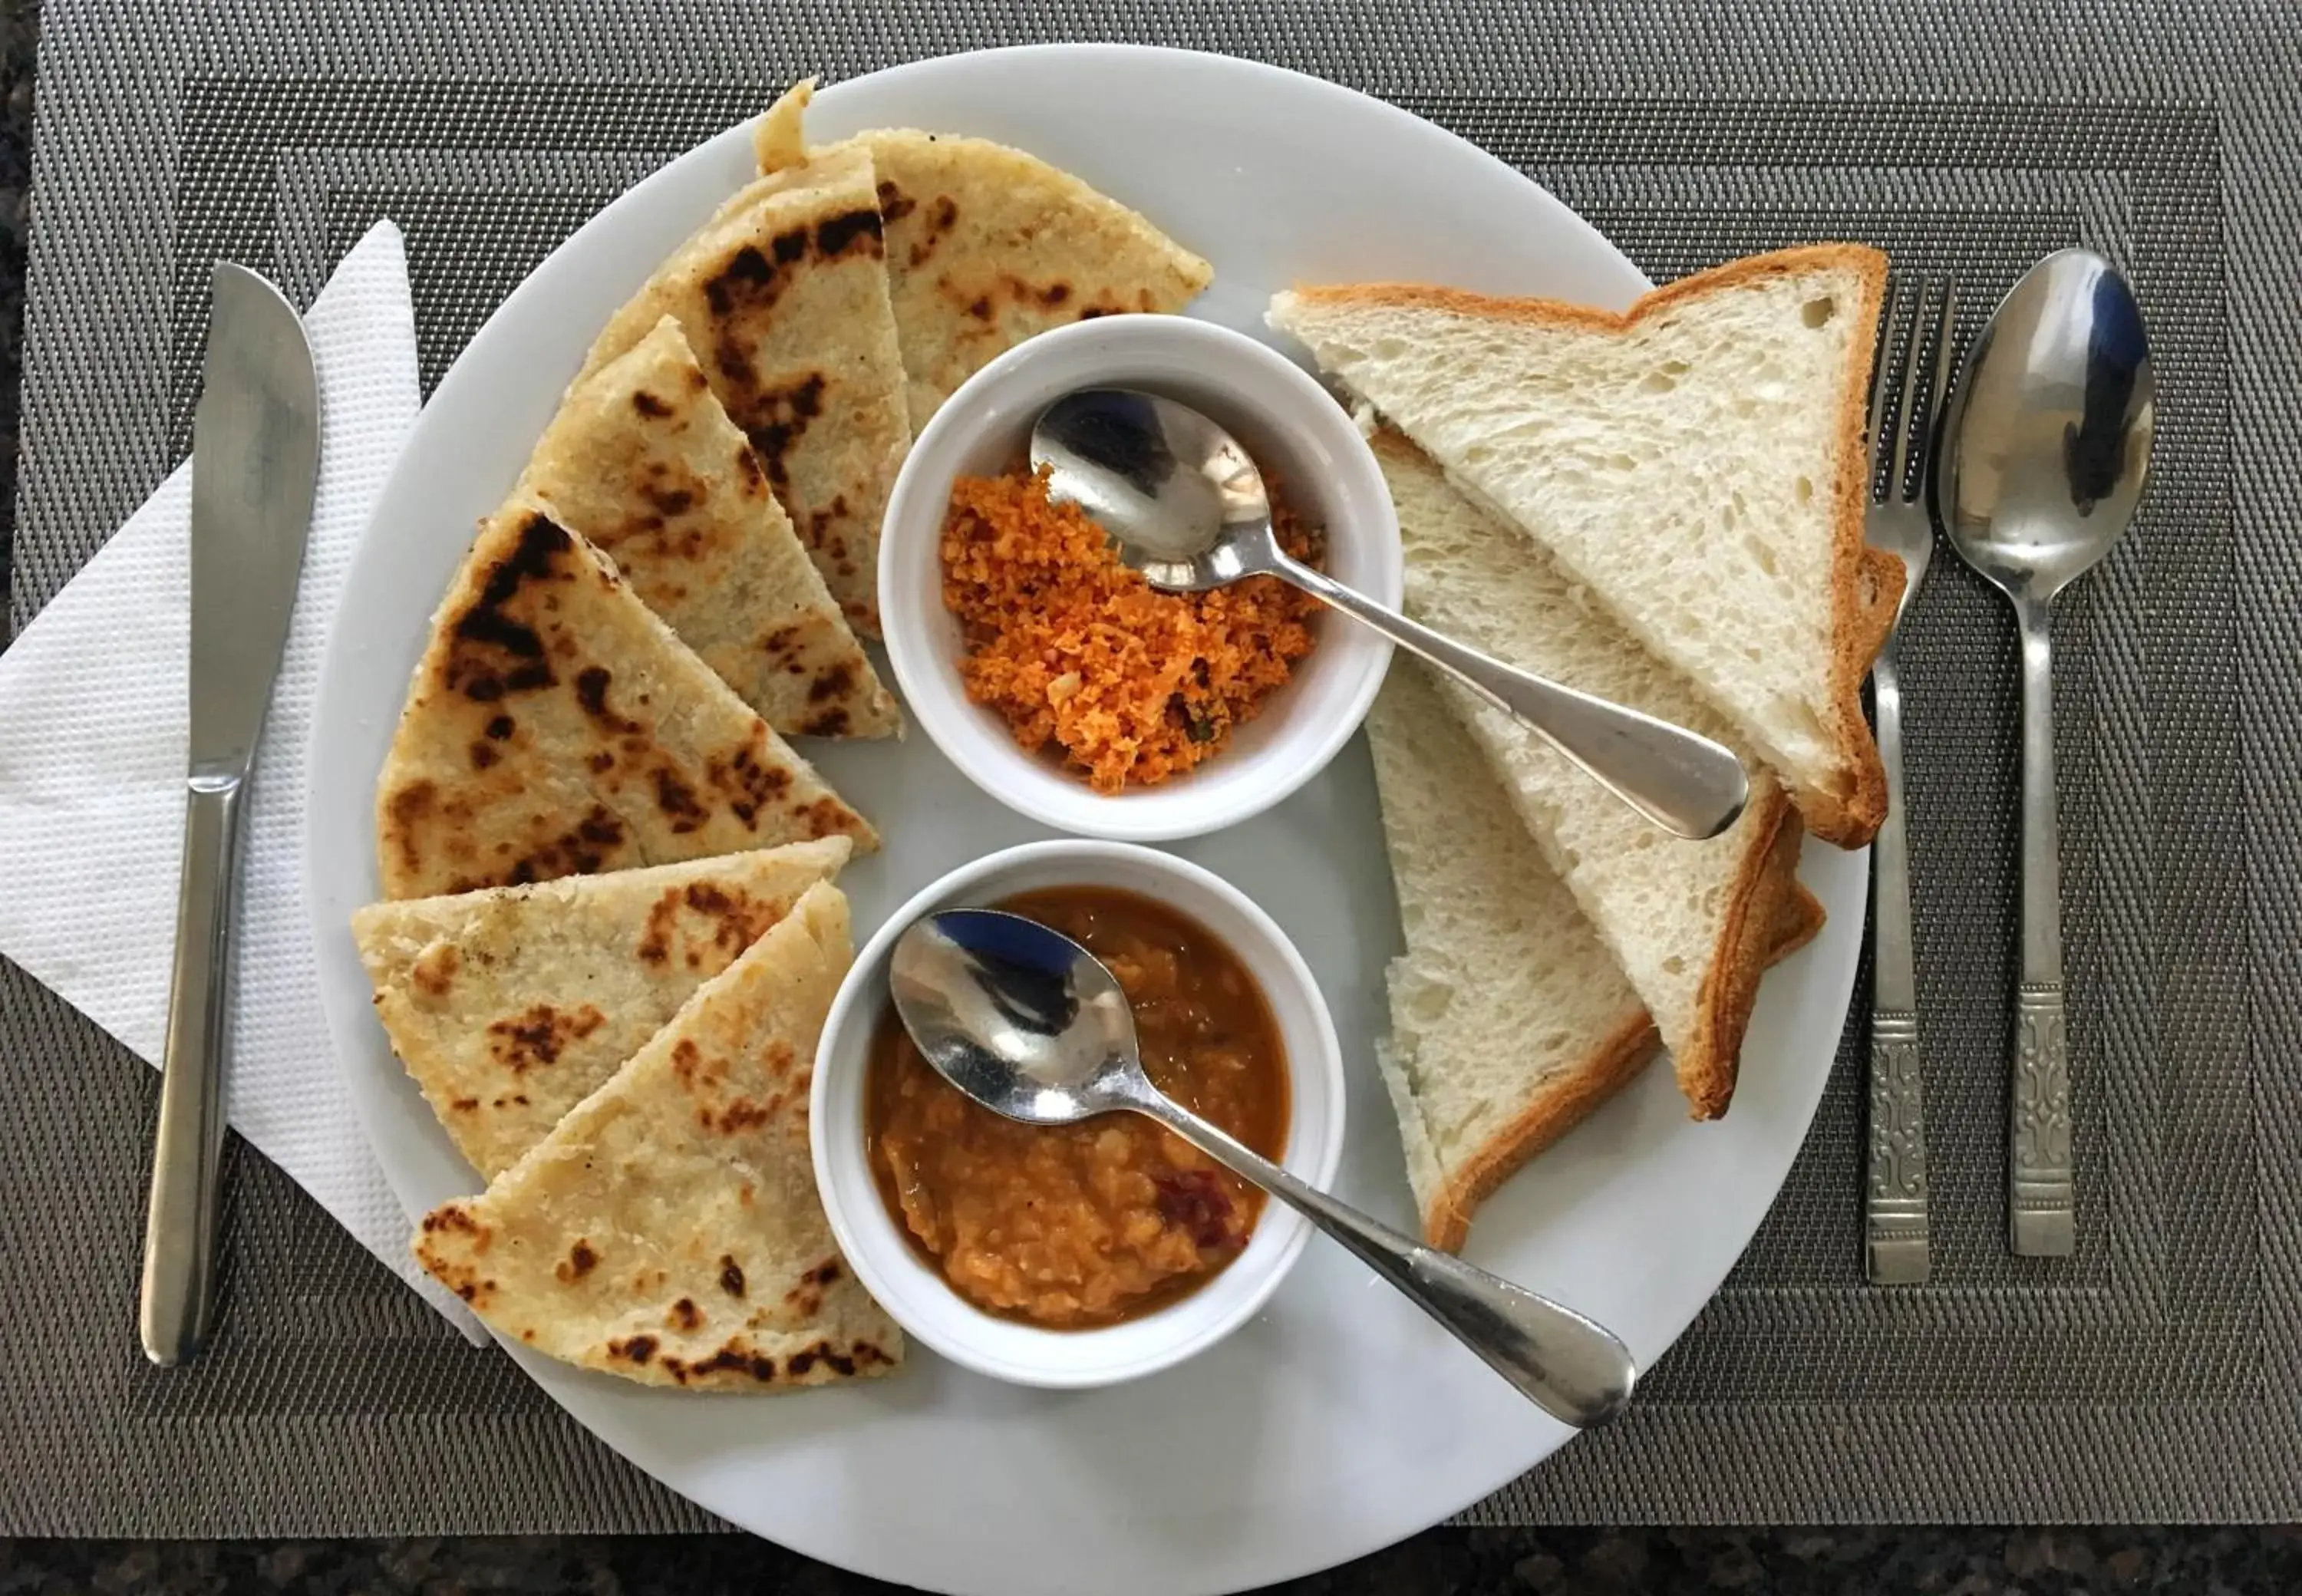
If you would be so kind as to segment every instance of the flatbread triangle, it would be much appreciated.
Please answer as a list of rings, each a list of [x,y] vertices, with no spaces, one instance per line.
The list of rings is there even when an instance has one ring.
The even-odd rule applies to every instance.
[[[820,883],[730,966],[702,987],[663,1029],[479,1197],[444,1204],[425,1216],[412,1243],[418,1260],[500,1334],[571,1364],[648,1384],[697,1390],[770,1392],[887,1373],[903,1357],[901,1331],[853,1278],[815,1194],[806,1107],[813,1050],[831,1000],[852,960],[845,899]]]
[[[878,736],[897,731],[901,717],[770,489],[753,448],[714,395],[676,318],[667,315],[637,344],[574,386],[543,435],[517,490],[584,533],[612,559],[642,599],[776,730],[786,735]]]
[[[395,1051],[460,1152],[486,1178],[509,1167],[674,1015],[699,987],[727,966],[789,911],[807,888],[835,875],[851,855],[850,839],[835,837],[673,864],[367,906],[353,916],[353,934],[374,988],[375,1009]]]
[[[687,859],[839,834],[876,847],[870,827],[632,592],[602,554],[539,508],[514,501],[486,522],[437,612],[378,785],[379,873],[384,898],[422,897]]]
[[[601,332],[585,359],[579,383],[638,344],[668,315],[677,322],[722,406],[752,444],[771,486],[835,599],[858,630],[877,636],[877,544],[887,495],[911,439],[870,152],[853,147],[826,154],[759,180],[739,192],[667,260]]]

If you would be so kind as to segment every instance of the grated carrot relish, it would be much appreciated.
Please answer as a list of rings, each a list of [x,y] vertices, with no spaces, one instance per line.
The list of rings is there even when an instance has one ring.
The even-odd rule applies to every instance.
[[[1045,477],[1021,469],[998,477],[962,479],[955,484],[941,541],[945,605],[962,623],[966,646],[960,670],[970,697],[999,713],[1027,750],[1052,749],[1098,793],[1159,783],[1221,752],[1235,727],[1251,718],[1315,643],[1308,620],[1318,601],[1273,578],[1258,577],[1197,595],[1162,593],[1122,563],[1083,509],[1052,502]],[[1273,493],[1274,525],[1282,547],[1298,559],[1317,562],[1320,542]]]

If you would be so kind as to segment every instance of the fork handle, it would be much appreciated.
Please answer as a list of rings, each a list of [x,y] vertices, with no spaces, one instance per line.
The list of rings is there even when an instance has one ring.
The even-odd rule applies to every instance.
[[[1869,936],[1873,973],[1865,1206],[1866,1269],[1869,1280],[1880,1284],[1921,1284],[1929,1278],[1928,1197],[1904,798],[1901,701],[1897,659],[1891,643],[1873,664],[1877,740],[1886,779],[1887,811],[1873,845],[1874,891]]]
[[[2021,782],[2022,863],[2021,982],[2018,995],[2009,1130],[2011,1250],[2020,1256],[2068,1256],[2075,1250],[2075,1210],[2070,1083],[2060,929],[2059,853],[2052,696],[2052,654],[2047,608],[2043,602],[2016,606],[2021,636],[2022,722]]]

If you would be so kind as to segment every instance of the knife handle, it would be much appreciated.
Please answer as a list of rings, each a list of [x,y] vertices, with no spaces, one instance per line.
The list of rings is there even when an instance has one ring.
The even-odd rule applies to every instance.
[[[143,1264],[139,1325],[144,1351],[157,1365],[172,1366],[195,1357],[204,1340],[213,1306],[218,1180],[224,1119],[225,1014],[231,970],[231,947],[244,780],[234,777],[193,777],[188,790],[175,951]]]

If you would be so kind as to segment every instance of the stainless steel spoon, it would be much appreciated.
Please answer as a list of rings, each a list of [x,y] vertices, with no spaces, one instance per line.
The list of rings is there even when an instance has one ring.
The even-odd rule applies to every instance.
[[[1035,424],[1029,449],[1033,466],[1049,470],[1055,500],[1078,504],[1104,529],[1127,563],[1163,590],[1197,592],[1260,575],[1283,579],[1426,659],[1534,731],[1647,819],[1678,835],[1699,839],[1716,836],[1732,824],[1748,799],[1747,777],[1731,751],[1685,729],[1514,668],[1420,625],[1284,554],[1273,533],[1269,500],[1261,474],[1241,446],[1211,419],[1178,401],[1133,390],[1103,389],[1077,391],[1050,405]]]
[[[1143,1071],[1130,1003],[1110,971],[1080,944],[1034,920],[994,911],[961,909],[924,916],[898,937],[890,958],[890,987],[898,1014],[924,1056],[953,1085],[987,1108],[1024,1123],[1055,1127],[1121,1109],[1149,1116],[1242,1177],[1291,1205],[1407,1296],[1537,1405],[1568,1424],[1591,1427],[1612,1418],[1631,1393],[1637,1370],[1626,1347],[1610,1332],[1581,1315],[1420,1243],[1321,1192],[1161,1094]]]
[[[2054,595],[2106,556],[2130,525],[2144,484],[2152,440],[2155,383],[2142,316],[2130,286],[2105,258],[2086,249],[2067,249],[2042,260],[2007,294],[1970,353],[1945,420],[1936,487],[1937,508],[1952,544],[1969,565],[2007,594],[2015,610],[2021,648],[2022,944],[2009,1136],[2010,1247],[2020,1256],[2063,1256],[2075,1250],[2075,1210],[2062,956],[2049,611]]]

